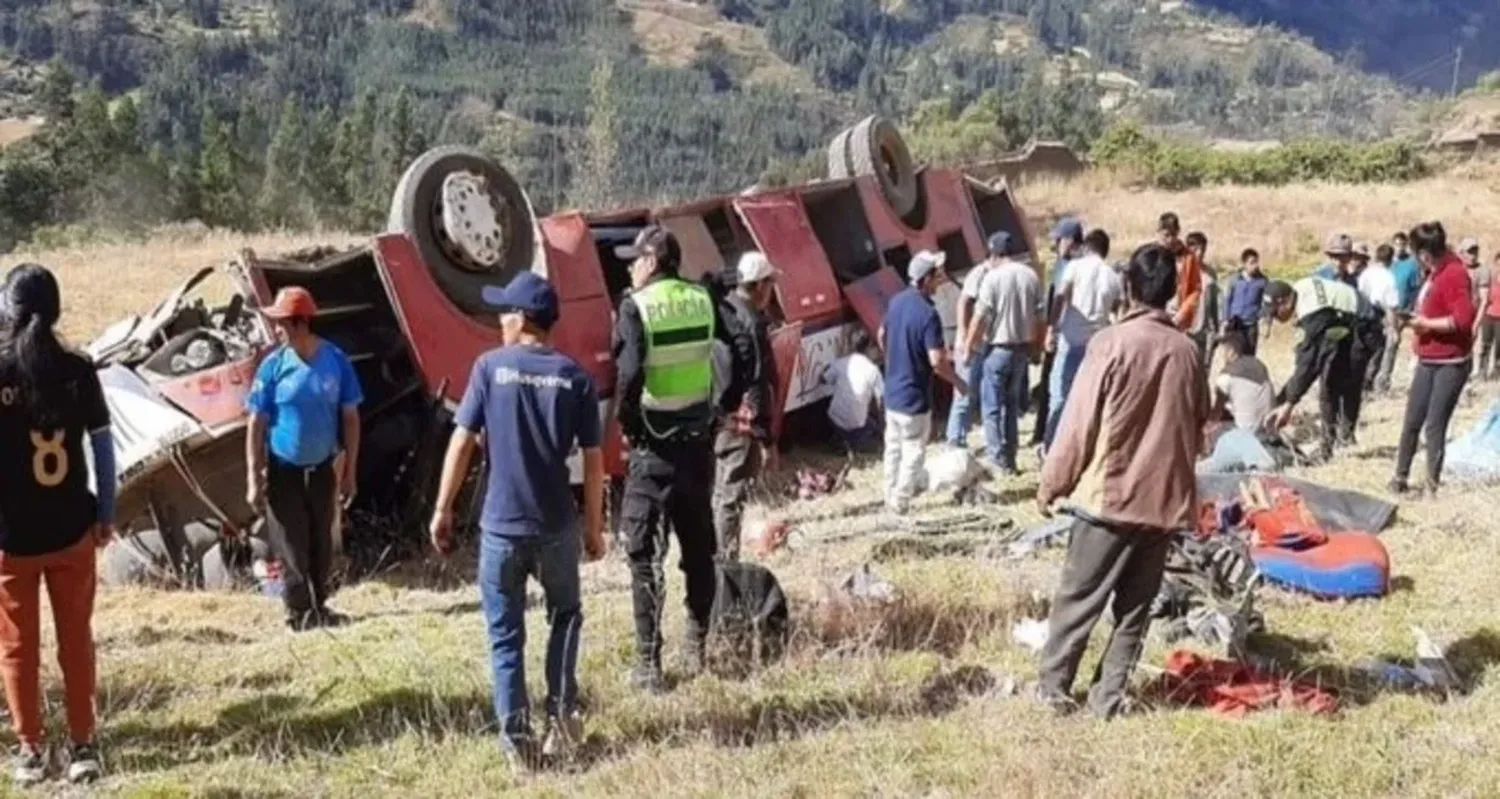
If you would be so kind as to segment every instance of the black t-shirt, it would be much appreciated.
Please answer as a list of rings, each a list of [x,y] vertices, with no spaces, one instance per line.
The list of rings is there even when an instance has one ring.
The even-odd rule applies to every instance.
[[[77,543],[97,519],[96,498],[92,492],[83,443],[88,433],[108,427],[111,419],[94,366],[81,356],[70,355],[50,425],[40,424],[28,415],[14,366],[0,359],[0,551],[16,555],[37,555],[60,551]]]

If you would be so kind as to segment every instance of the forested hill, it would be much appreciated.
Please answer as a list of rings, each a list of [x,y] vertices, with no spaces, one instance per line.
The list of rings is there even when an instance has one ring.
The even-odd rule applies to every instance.
[[[331,225],[366,229],[379,226],[390,187],[409,158],[436,142],[481,145],[515,169],[542,209],[737,190],[754,181],[814,172],[830,134],[869,112],[901,118],[920,152],[979,156],[1019,145],[1036,134],[1087,146],[1116,113],[1201,135],[1261,139],[1308,135],[1379,136],[1396,126],[1409,98],[1394,82],[1359,71],[1356,57],[1327,55],[1302,38],[1180,3],[1134,0],[548,0],[10,0],[0,6],[0,43],[7,65],[0,83],[0,117],[47,119],[40,135],[8,147],[0,164],[0,235],[14,241],[41,226],[89,222],[132,226],[185,218],[238,227]],[[1332,16],[1359,24],[1367,14],[1346,11]]]

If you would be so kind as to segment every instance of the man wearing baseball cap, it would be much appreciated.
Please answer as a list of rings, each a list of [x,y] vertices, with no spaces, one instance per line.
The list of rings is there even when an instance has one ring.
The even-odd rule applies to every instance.
[[[1468,270],[1473,288],[1475,307],[1481,309],[1485,307],[1493,278],[1491,269],[1482,262],[1480,242],[1475,237],[1467,237],[1460,242],[1458,252]],[[1475,325],[1475,336],[1479,334],[1479,325]]]
[[[997,265],[1010,257],[1014,247],[1011,235],[1005,231],[997,231],[990,236],[987,242],[988,257],[965,275],[956,311],[956,332],[953,357],[956,369],[974,389],[970,395],[955,396],[951,405],[946,434],[948,445],[960,448],[967,446],[967,437],[978,406],[985,359],[988,348],[982,345],[976,348],[969,347],[968,333],[984,277]]]
[[[778,452],[771,431],[772,407],[776,393],[774,384],[775,370],[765,314],[773,299],[777,270],[763,253],[752,251],[741,256],[736,269],[736,286],[726,299],[727,310],[734,316],[731,322],[749,334],[754,347],[753,372],[748,376],[744,399],[738,410],[727,417],[715,440],[717,466],[714,496],[714,509],[719,557],[732,562],[739,557],[743,511],[751,486],[767,465],[774,469]],[[719,370],[726,368],[730,354],[726,345],[716,342]]]
[[[504,750],[518,768],[534,768],[542,758],[566,757],[582,739],[576,673],[581,627],[580,559],[594,560],[604,555],[602,427],[598,398],[592,378],[575,360],[549,346],[550,332],[559,317],[559,300],[551,284],[533,272],[523,272],[504,287],[486,287],[482,298],[499,312],[504,346],[482,354],[474,365],[455,418],[430,529],[432,544],[444,556],[452,551],[453,507],[481,438],[485,441],[488,467],[482,515],[478,575],[493,681],[493,700]],[[544,662],[547,688],[545,738],[539,749],[533,738],[524,672],[526,585],[528,575],[535,575],[543,588],[551,630]],[[584,504],[582,519],[570,488],[568,458],[575,445],[583,452]]]
[[[261,313],[274,324],[282,344],[260,363],[246,402],[250,417],[247,433],[247,501],[252,509],[264,509],[268,541],[282,568],[286,622],[295,631],[336,624],[343,619],[327,607],[328,580],[333,557],[333,526],[337,520],[337,501],[351,502],[355,489],[361,429],[358,408],[364,397],[351,360],[336,346],[313,333],[311,325],[318,311],[311,293],[300,287],[283,288]],[[335,468],[341,449],[343,456],[340,474]]]
[[[1056,354],[1056,339],[1052,335],[1050,312],[1068,265],[1081,252],[1084,236],[1083,223],[1074,217],[1061,217],[1049,234],[1055,256],[1054,264],[1048,279],[1046,295],[1042,316],[1048,333],[1043,342],[1044,351],[1038,385],[1036,391],[1037,398],[1036,407],[1037,417],[1031,443],[1039,452],[1044,452],[1047,438],[1048,424],[1053,415],[1052,409],[1054,401],[1061,402],[1051,394]]]
[[[971,394],[979,395],[983,415],[986,450],[991,463],[1003,472],[1014,474],[1018,471],[1019,419],[1025,406],[1029,367],[1034,355],[1039,352],[1045,325],[1043,307],[1044,291],[1035,270],[1010,256],[1018,249],[1008,238],[1000,244],[1003,257],[989,270],[980,287],[973,317],[963,336],[969,352],[984,353],[982,375],[978,383],[971,381]]]
[[[899,515],[906,513],[913,496],[923,488],[925,449],[931,427],[931,392],[934,373],[953,384],[960,395],[969,392],[966,382],[956,374],[944,341],[941,319],[931,297],[944,281],[945,254],[924,250],[913,257],[908,266],[909,287],[891,299],[878,333],[880,346],[886,354],[885,399],[886,416],[884,466],[885,501],[888,510]]]
[[[1325,246],[1324,253],[1330,260],[1319,266],[1313,273],[1314,277],[1324,280],[1344,282],[1351,287],[1357,287],[1357,278],[1351,275],[1357,258],[1352,237],[1341,233],[1332,235]]]
[[[756,372],[753,337],[729,322],[708,289],[679,277],[683,251],[672,233],[654,224],[644,229],[622,255],[635,259],[631,267],[633,290],[619,305],[612,351],[618,374],[615,399],[619,423],[631,449],[620,514],[631,572],[638,659],[630,677],[633,685],[652,694],[666,690],[661,661],[660,619],[665,595],[663,571],[668,523],[678,539],[686,587],[688,615],[681,663],[690,675],[701,671],[717,579],[715,567],[716,538],[712,500],[715,473],[714,436],[717,420],[740,409],[748,377]],[[732,363],[717,392],[713,379],[714,341],[725,344]]]

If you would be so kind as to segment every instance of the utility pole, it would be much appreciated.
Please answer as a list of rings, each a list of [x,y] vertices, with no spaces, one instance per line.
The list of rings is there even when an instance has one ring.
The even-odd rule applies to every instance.
[[[1456,52],[1454,62],[1454,67],[1452,80],[1451,97],[1456,97],[1458,92],[1460,71],[1463,55],[1463,46],[1461,43],[1456,46]]]

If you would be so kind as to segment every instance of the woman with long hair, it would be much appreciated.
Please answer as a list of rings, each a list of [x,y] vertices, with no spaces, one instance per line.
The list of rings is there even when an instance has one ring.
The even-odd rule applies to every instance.
[[[102,773],[94,741],[95,657],[91,627],[96,583],[95,549],[112,535],[116,475],[109,413],[97,374],[89,359],[66,349],[53,330],[60,316],[60,294],[56,278],[43,266],[27,264],[12,268],[0,286],[0,673],[20,751],[13,771],[16,782],[28,785],[45,780],[50,759],[45,746],[39,691],[40,639],[40,587],[45,583],[52,608],[71,739],[66,777],[73,782],[92,781]],[[91,445],[95,475],[93,491],[83,447],[86,437]]]

